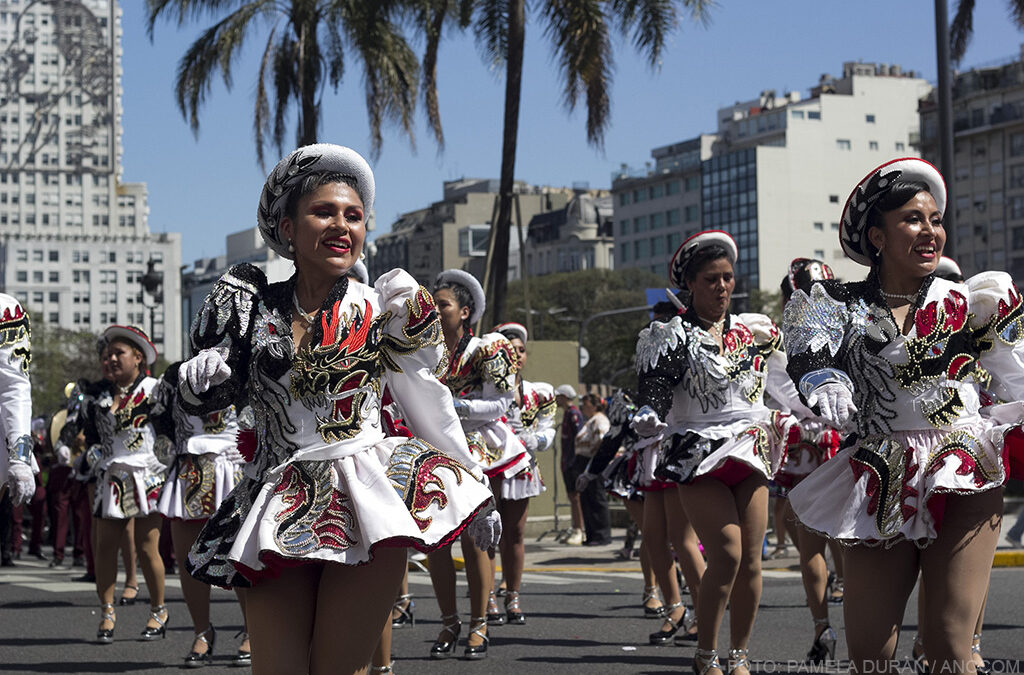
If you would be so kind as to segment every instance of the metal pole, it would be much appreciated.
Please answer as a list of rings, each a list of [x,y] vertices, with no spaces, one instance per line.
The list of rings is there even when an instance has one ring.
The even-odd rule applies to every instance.
[[[939,169],[945,179],[947,192],[946,210],[943,216],[943,222],[947,235],[945,246],[945,253],[952,258],[955,253],[955,208],[951,207],[955,203],[953,122],[952,105],[952,74],[950,62],[950,45],[947,0],[934,0],[938,79],[938,118],[940,145],[940,162]]]

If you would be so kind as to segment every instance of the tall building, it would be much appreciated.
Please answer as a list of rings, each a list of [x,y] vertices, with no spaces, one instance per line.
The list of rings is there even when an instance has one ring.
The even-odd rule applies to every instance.
[[[918,103],[931,89],[927,82],[896,66],[868,63],[845,63],[840,79],[825,75],[805,99],[795,91],[780,96],[768,89],[756,98],[718,110],[717,132],[653,150],[654,163],[641,172],[625,169],[613,179],[617,267],[649,267],[661,274],[681,240],[702,229],[725,229],[736,239],[740,254],[736,272],[741,288],[777,289],[791,258],[802,256],[823,259],[844,279],[863,278],[864,268],[846,259],[837,240],[841,210],[851,189],[870,170],[888,159],[916,154],[919,124]]]
[[[953,238],[953,254],[966,275],[990,269],[1009,271],[1019,285],[1024,281],[1024,45],[1020,54],[1000,64],[957,73],[953,81],[954,173],[947,210],[953,209],[953,227],[946,235]],[[920,104],[922,157],[938,165],[940,156],[937,104],[934,94]]]
[[[180,234],[149,232],[146,184],[122,182],[121,10],[116,0],[53,0],[46,2],[0,0],[0,289],[21,299],[36,320],[70,329],[100,332],[108,323],[134,323],[149,332],[162,356],[173,360],[181,357],[180,275]],[[154,294],[144,293],[141,281],[151,267],[161,284]]]
[[[592,269],[614,269],[614,246],[612,226],[612,201],[607,191],[596,191],[580,189],[563,208],[538,214],[530,220],[524,244],[526,267],[529,276],[538,276],[555,273]]]

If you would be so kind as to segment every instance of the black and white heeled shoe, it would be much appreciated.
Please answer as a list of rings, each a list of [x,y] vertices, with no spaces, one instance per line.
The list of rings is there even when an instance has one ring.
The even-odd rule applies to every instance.
[[[206,630],[195,635],[195,642],[203,642],[207,647],[205,652],[196,652],[193,643],[193,648],[184,659],[184,667],[189,668],[195,668],[204,666],[212,662],[212,658],[216,641],[216,631],[212,624]]]

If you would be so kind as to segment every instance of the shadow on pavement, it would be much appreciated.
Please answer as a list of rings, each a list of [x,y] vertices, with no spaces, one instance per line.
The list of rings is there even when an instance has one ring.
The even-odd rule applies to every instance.
[[[113,673],[138,672],[149,672],[171,668],[168,664],[154,661],[144,662],[129,662],[121,660],[117,662],[84,664],[80,663],[65,663],[57,662],[41,663],[37,662],[29,663],[0,663],[0,672],[35,673]],[[173,669],[177,670],[179,666],[175,665]]]

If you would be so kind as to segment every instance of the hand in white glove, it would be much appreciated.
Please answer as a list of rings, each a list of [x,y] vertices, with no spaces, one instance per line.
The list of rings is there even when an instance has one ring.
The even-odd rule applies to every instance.
[[[61,444],[56,448],[55,453],[59,466],[70,466],[71,462],[71,453],[70,449],[67,445]]]
[[[480,513],[468,526],[467,531],[474,541],[477,547],[484,551],[497,547],[502,531],[500,514],[491,506],[489,509]]]
[[[205,392],[212,386],[222,383],[230,377],[232,371],[218,351],[214,349],[203,349],[196,356],[181,364],[179,368],[179,379],[186,381],[193,392],[199,394]]]
[[[26,504],[30,501],[35,492],[36,488],[34,475],[30,466],[20,461],[10,461],[8,481],[10,488],[12,501],[14,506]]]
[[[519,439],[528,452],[533,453],[537,451],[538,442],[536,436],[531,433],[526,433],[518,436]]]
[[[842,429],[853,415],[857,413],[857,409],[853,402],[852,393],[847,386],[836,382],[831,382],[820,385],[812,390],[807,399],[808,407],[817,408],[819,416],[831,423],[836,429]]]
[[[656,412],[648,406],[643,406],[634,416],[631,422],[632,429],[641,437],[649,437],[656,436],[668,426],[661,420]]]
[[[467,419],[469,415],[469,406],[464,400],[458,399],[454,399],[453,402],[456,413],[459,419]]]
[[[577,479],[575,486],[575,490],[578,494],[584,492],[592,481],[596,478],[596,475],[591,473],[589,471],[580,475]]]

